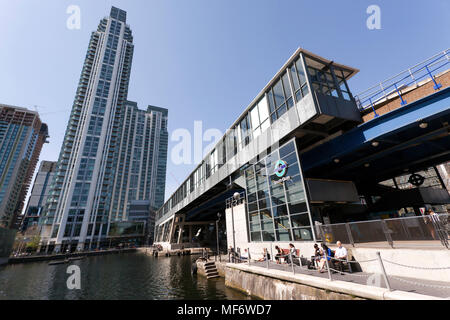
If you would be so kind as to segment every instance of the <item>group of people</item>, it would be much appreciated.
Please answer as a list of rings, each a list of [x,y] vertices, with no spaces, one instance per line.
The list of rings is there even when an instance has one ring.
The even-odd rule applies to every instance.
[[[314,256],[311,257],[310,265],[317,269],[320,273],[325,272],[325,268],[328,264],[328,267],[338,270],[343,274],[344,263],[347,259],[348,253],[346,248],[342,246],[342,242],[338,241],[336,250],[331,250],[327,245],[323,243],[319,246],[318,244],[314,244]],[[290,243],[288,252],[282,249],[278,246],[275,246],[275,260],[278,265],[283,263],[290,264],[292,260],[300,258],[294,245],[295,244]],[[261,258],[256,261],[263,262],[271,259],[271,256],[266,247],[264,248]],[[248,250],[244,248],[244,252],[240,253],[240,260],[249,260],[249,255]],[[234,257],[234,251],[232,247],[229,248]]]
[[[337,249],[333,251],[326,244],[322,243],[320,248],[318,244],[314,244],[315,254],[312,258],[314,264],[317,264],[317,269],[320,273],[325,272],[325,267],[328,261],[328,266],[338,270],[343,274],[343,267],[344,267],[343,263],[347,260],[348,255],[347,248],[343,247],[341,242],[337,240],[336,246],[337,244]]]
[[[278,246],[275,246],[276,253],[275,258],[277,264],[281,264],[281,259],[284,258],[284,262],[286,263],[290,263],[290,259],[292,256],[292,259],[297,258],[297,251],[295,247],[291,242],[289,245],[289,253],[287,254],[285,254],[283,250]]]

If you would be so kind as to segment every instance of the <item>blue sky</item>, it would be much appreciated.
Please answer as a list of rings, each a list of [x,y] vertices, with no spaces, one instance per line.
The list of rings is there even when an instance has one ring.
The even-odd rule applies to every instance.
[[[49,124],[50,142],[42,150],[40,160],[57,160],[91,33],[96,29],[100,19],[108,14],[112,4],[128,12],[128,21],[134,33],[135,51],[128,99],[138,102],[141,109],[149,104],[169,108],[169,134],[178,127],[193,131],[195,119],[203,121],[203,128],[227,129],[297,48],[301,47],[335,61],[362,70],[349,83],[351,90],[355,94],[449,47],[450,33],[450,0],[413,1],[409,0],[335,0],[331,1],[281,0],[128,0],[124,1],[90,0],[39,0],[0,0],[0,102],[34,109],[36,104],[43,120]],[[187,176],[195,165],[174,165],[170,159],[170,151],[174,144],[169,140],[169,158],[167,172],[166,197],[170,195]],[[366,27],[367,7],[374,4],[381,8],[381,30],[370,30]],[[69,16],[66,12],[68,5],[78,5],[81,10],[81,30],[69,30],[65,23]]]

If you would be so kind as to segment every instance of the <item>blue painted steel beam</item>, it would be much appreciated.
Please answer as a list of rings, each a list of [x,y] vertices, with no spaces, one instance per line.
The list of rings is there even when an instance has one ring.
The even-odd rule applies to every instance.
[[[446,114],[450,114],[450,87],[449,87],[383,115],[375,118],[330,141],[323,144],[301,155],[302,166],[304,171],[328,164],[337,158],[341,158],[360,149],[362,147],[385,136],[394,134],[412,124],[419,124],[420,122],[436,118]]]

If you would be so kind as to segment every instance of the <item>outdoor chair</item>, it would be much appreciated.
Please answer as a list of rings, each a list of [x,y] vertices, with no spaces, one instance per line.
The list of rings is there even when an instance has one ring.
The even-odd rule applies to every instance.
[[[352,273],[352,265],[351,261],[353,261],[353,258],[352,253],[350,249],[347,249],[347,257],[346,261],[343,261],[343,271],[345,272]],[[337,270],[339,271],[337,261],[333,261],[334,258],[330,258],[333,263],[333,265],[331,267],[332,269]]]
[[[293,263],[298,266],[300,266],[300,259],[302,259],[302,265],[306,265],[307,263],[305,258],[301,257],[300,256],[300,250],[296,248],[296,252],[294,257],[293,258]],[[283,249],[282,248],[284,261],[289,264],[290,264],[290,250],[288,249]]]

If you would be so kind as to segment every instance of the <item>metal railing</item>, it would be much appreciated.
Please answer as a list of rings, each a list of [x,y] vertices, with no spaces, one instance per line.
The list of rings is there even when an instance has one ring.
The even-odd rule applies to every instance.
[[[320,256],[314,256],[309,260],[302,256],[293,256],[291,251],[289,254],[273,255],[267,250],[265,254],[261,252],[253,252],[248,247],[245,253],[245,257],[229,252],[229,263],[242,264],[252,267],[259,267],[269,270],[282,271],[290,273],[294,276],[299,275],[307,275],[321,277],[327,277],[329,281],[340,280],[370,286],[384,287],[391,291],[395,290],[410,291],[429,295],[429,288],[434,289],[437,295],[446,296],[450,293],[450,286],[448,283],[408,277],[406,270],[416,269],[417,270],[431,272],[445,272],[450,271],[450,266],[440,267],[427,267],[402,264],[382,257],[380,252],[376,252],[375,256],[365,260],[356,260],[349,252],[350,258],[340,259],[328,256],[326,252],[322,250]],[[401,268],[405,270],[405,276],[398,276],[386,271],[388,265],[393,265],[397,268]],[[376,264],[370,268],[371,272],[361,272],[361,266],[366,264]],[[320,275],[325,272],[327,275]],[[428,287],[428,291],[423,289]],[[420,264],[419,260],[416,264]]]
[[[450,63],[450,49],[447,49],[416,65],[386,80],[379,83],[355,96],[356,103],[361,112],[369,108],[373,110],[375,117],[378,117],[374,105],[380,102],[386,101],[396,97],[400,97],[400,103],[403,107],[407,102],[403,96],[402,90],[413,85],[419,86],[419,82],[428,79],[434,82],[434,89],[437,90],[443,86],[435,80],[437,74],[446,70],[446,66]]]
[[[244,191],[239,193],[239,198],[235,198],[234,196],[226,199],[226,209],[228,209],[237,205],[242,204],[245,200],[246,198],[245,193]]]
[[[381,243],[387,243],[391,247],[430,247],[443,246],[450,250],[449,244],[450,214],[437,214],[433,217],[428,215],[378,220],[365,221],[315,226],[320,240],[326,243],[334,243],[337,241],[354,246],[358,244],[370,245],[370,243],[377,243],[378,246]]]

